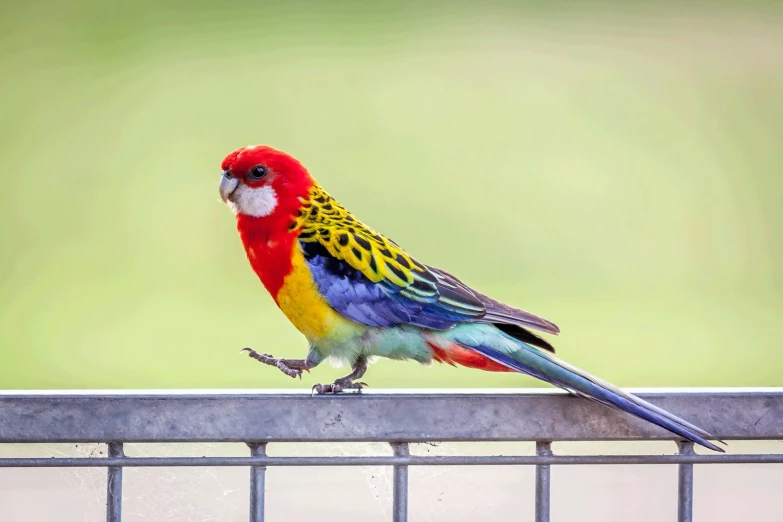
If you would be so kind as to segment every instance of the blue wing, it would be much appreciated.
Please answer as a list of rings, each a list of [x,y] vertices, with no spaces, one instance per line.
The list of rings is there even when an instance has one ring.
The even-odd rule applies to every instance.
[[[528,326],[555,334],[559,332],[555,325],[532,314],[502,304],[470,288],[448,273],[437,268],[427,267],[422,280],[413,280],[413,288],[403,287],[386,280],[373,282],[367,276],[347,262],[333,256],[319,242],[299,242],[314,280],[320,291],[332,308],[347,318],[368,326],[389,327],[406,324],[436,330],[446,330],[460,323],[469,322],[493,323],[508,334],[525,342],[553,351],[550,344],[522,327]],[[416,284],[422,284],[422,292],[416,292]]]
[[[440,301],[437,293],[430,296],[413,299],[402,294],[404,288],[384,280],[374,283],[358,270],[345,261],[337,259],[329,254],[319,243],[302,243],[305,258],[320,292],[334,309],[346,317],[362,324],[373,326],[390,327],[403,324],[408,324],[438,330],[448,329],[470,317],[465,309],[459,310]],[[483,315],[483,307],[480,302],[475,302],[476,316]]]

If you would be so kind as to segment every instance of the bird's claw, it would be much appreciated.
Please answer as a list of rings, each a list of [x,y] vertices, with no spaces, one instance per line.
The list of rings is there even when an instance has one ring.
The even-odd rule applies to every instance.
[[[337,394],[349,389],[355,389],[359,391],[366,387],[370,387],[364,382],[355,382],[351,381],[341,382],[338,380],[333,383],[324,385],[325,384],[317,384],[312,387],[311,397],[317,394]]]
[[[272,356],[266,353],[260,354],[255,350],[249,347],[245,347],[240,350],[240,353],[247,352],[250,357],[266,364],[275,364],[268,361],[274,359]]]
[[[239,353],[247,352],[250,357],[265,364],[277,367],[280,371],[290,377],[294,378],[299,377],[301,380],[302,369],[296,368],[292,368],[287,364],[285,359],[276,358],[267,353],[260,354],[255,350],[249,347],[245,347]]]
[[[298,369],[290,368],[283,360],[278,360],[275,366],[282,372],[290,377],[294,378],[299,377],[301,381],[302,370]]]

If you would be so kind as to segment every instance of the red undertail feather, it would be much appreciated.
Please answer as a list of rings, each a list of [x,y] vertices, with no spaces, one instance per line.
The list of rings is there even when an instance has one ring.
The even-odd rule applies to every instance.
[[[433,353],[433,359],[440,363],[445,363],[454,366],[458,365],[487,371],[500,372],[513,372],[514,370],[496,362],[481,354],[466,348],[456,343],[452,343],[444,347],[437,346],[436,344],[428,342],[428,345]]]

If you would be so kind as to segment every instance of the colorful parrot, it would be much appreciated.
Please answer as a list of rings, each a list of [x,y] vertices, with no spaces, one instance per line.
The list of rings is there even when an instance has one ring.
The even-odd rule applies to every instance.
[[[236,215],[237,228],[251,266],[280,309],[310,343],[306,359],[281,359],[245,347],[250,356],[295,378],[328,358],[350,362],[352,372],[330,384],[313,386],[313,393],[337,393],[349,389],[361,389],[369,358],[380,357],[429,363],[434,361],[484,370],[525,373],[575,394],[645,419],[678,435],[716,451],[724,451],[709,441],[714,436],[659,408],[594,377],[556,358],[551,344],[529,330],[558,335],[558,327],[546,319],[499,302],[471,288],[446,271],[419,262],[396,243],[362,223],[320,187],[300,162],[283,152],[267,146],[249,146],[233,151],[223,161],[219,190],[221,198]]]

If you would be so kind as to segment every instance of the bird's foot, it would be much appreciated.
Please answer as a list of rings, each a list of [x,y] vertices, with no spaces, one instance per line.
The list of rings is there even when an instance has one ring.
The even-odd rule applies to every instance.
[[[309,369],[300,361],[273,357],[269,354],[260,354],[252,348],[246,347],[241,350],[241,352],[247,352],[250,357],[258,361],[268,365],[277,367],[282,372],[290,377],[294,378],[299,377],[301,380],[302,371]]]
[[[364,388],[369,386],[363,382],[356,382],[350,379],[341,378],[334,381],[334,383],[324,385],[322,384],[317,384],[313,386],[311,395],[320,394],[336,394],[351,389],[355,389],[360,391]]]

